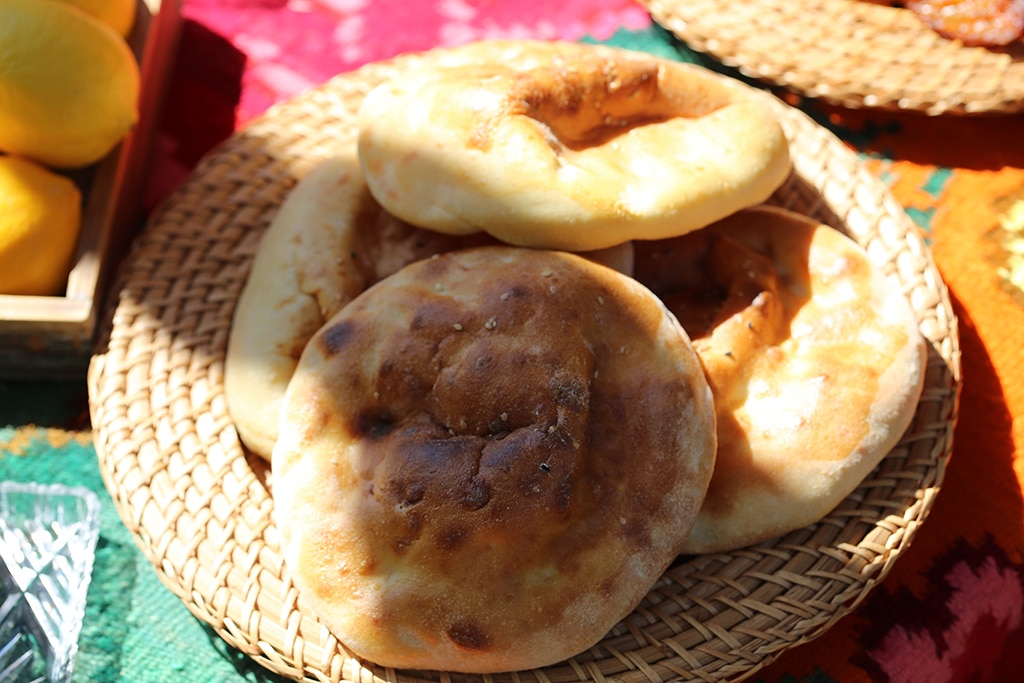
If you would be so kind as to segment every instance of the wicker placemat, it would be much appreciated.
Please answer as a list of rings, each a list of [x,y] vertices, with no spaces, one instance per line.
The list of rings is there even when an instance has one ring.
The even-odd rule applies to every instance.
[[[843,106],[917,111],[929,114],[981,114],[1012,113],[1024,110],[1024,40],[1003,48],[964,47],[960,42],[944,39],[923,25],[910,10],[863,0],[642,0],[654,19],[696,51],[705,53],[751,78]]]
[[[477,681],[476,676],[396,671],[359,663],[308,611],[283,565],[264,468],[244,454],[224,404],[223,361],[234,308],[260,237],[293,184],[338,141],[355,135],[353,112],[367,89],[423,57],[409,56],[344,75],[275,108],[213,151],[150,221],[124,266],[89,376],[90,408],[100,469],[119,514],[164,583],[225,640],[276,673],[311,681]],[[578,681],[741,680],[791,647],[816,637],[859,603],[907,548],[937,494],[951,446],[960,377],[957,329],[949,298],[922,237],[887,190],[838,139],[798,111],[760,93],[777,113],[792,141],[795,173],[772,201],[846,229],[892,275],[912,303],[931,348],[925,390],[910,432],[869,478],[825,520],[773,542],[727,554],[682,558],[662,577],[638,609],[592,649],[567,662],[541,670],[486,677],[490,681]]]

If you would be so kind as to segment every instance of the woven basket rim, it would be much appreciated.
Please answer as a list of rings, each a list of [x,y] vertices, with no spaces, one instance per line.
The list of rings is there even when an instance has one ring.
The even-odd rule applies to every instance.
[[[1024,110],[1024,39],[1003,48],[970,47],[942,37],[923,25],[911,11],[866,0],[810,0],[798,4],[785,0],[640,0],[657,22],[697,52],[704,53],[750,78],[843,107],[909,111],[932,115],[1012,114]]]
[[[280,553],[265,463],[244,453],[223,401],[223,364],[233,309],[262,234],[291,187],[330,151],[332,137],[354,135],[354,112],[368,89],[430,58],[437,50],[367,65],[275,106],[208,154],[181,187],[152,216],[121,268],[87,378],[93,431],[101,474],[119,515],[162,582],[225,641],[275,673],[304,681],[479,681],[484,677],[445,673],[397,671],[358,661],[318,622],[292,584]],[[908,547],[938,494],[952,446],[960,383],[958,332],[949,296],[922,236],[886,188],[838,138],[803,114],[769,95],[750,90],[778,115],[791,141],[795,172],[769,202],[816,218],[848,233],[887,271],[911,302],[930,347],[925,389],[909,432],[860,487],[819,523],[767,543],[729,553],[681,558],[668,570],[637,609],[592,649],[566,662],[539,670],[487,676],[488,681],[574,681],[743,680],[794,646],[819,636],[858,605]]]

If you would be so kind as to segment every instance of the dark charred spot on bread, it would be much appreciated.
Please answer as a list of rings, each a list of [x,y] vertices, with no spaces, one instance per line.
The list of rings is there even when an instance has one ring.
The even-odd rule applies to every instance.
[[[521,299],[530,295],[530,289],[522,285],[517,284],[509,288],[501,294],[500,299],[503,301],[507,301],[515,299]]]
[[[499,440],[507,437],[511,430],[509,424],[509,416],[508,412],[504,412],[494,419],[488,424],[487,429],[483,436],[489,440]]]
[[[415,509],[411,509],[406,506],[401,506],[401,512],[399,525],[394,533],[391,545],[392,551],[396,554],[401,555],[414,545],[423,532],[426,522],[423,515]]]
[[[454,550],[461,546],[468,536],[469,532],[465,527],[457,525],[452,525],[442,530],[437,539],[437,545],[443,550]]]
[[[410,533],[418,535],[424,525],[424,521],[423,516],[414,510],[409,510],[405,515],[406,522]]]
[[[468,619],[461,619],[448,627],[446,634],[449,639],[456,645],[464,649],[473,650],[481,650],[486,648],[490,642],[490,638],[487,632],[476,622]]]
[[[428,430],[411,428],[407,425],[395,430],[386,447],[393,452],[381,459],[373,475],[381,492],[380,498],[385,507],[392,506],[401,511],[422,503],[426,509],[444,508],[473,511],[481,508],[489,502],[491,494],[488,483],[474,477],[481,440],[472,438],[445,438]]]
[[[446,467],[465,461],[468,452],[472,450],[470,440],[461,438],[430,438],[415,444],[415,459],[409,457],[406,461],[408,465],[414,465],[421,474],[428,475],[441,471]]]
[[[425,494],[426,488],[422,482],[416,481],[404,481],[393,484],[393,489],[402,505],[407,507],[420,503],[423,499]]]
[[[515,471],[517,463],[524,453],[528,453],[537,449],[542,436],[537,430],[530,427],[524,427],[513,431],[505,438],[489,442],[483,449],[480,465],[481,471],[489,471],[498,476],[506,476]]]
[[[468,510],[473,511],[483,508],[491,500],[491,490],[489,484],[478,477],[474,477],[469,484],[465,491],[461,501],[462,505]]]
[[[454,313],[453,308],[450,302],[440,298],[420,297],[416,304],[417,308],[409,324],[409,332],[416,332],[439,330],[452,330],[458,322],[457,318],[453,319]],[[436,259],[429,259],[421,263],[433,263]]]
[[[331,357],[341,352],[352,338],[357,330],[358,326],[356,322],[352,320],[344,320],[344,321],[328,327],[318,335],[318,343],[321,351],[325,357]]]
[[[356,415],[351,425],[350,431],[358,437],[367,438],[374,441],[382,439],[393,431],[395,424],[395,419],[388,413],[375,410],[364,410]]]

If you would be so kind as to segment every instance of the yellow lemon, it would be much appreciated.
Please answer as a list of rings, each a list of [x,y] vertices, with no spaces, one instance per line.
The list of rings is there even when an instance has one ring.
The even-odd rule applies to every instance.
[[[83,11],[111,27],[122,36],[127,37],[135,21],[137,9],[137,0],[61,0],[61,1],[78,7]]]
[[[55,168],[78,168],[97,162],[109,153],[128,133],[137,121],[140,78],[138,65],[126,42],[111,28],[74,7],[57,0],[0,0],[0,150],[26,157]]]
[[[31,161],[9,156],[0,156],[0,294],[33,295],[56,295],[64,289],[76,247],[81,224],[81,193],[71,180]]]

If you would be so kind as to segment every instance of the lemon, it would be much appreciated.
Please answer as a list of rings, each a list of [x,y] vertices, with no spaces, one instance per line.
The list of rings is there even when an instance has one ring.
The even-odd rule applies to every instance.
[[[55,295],[64,289],[76,247],[81,225],[81,192],[71,180],[29,160],[8,156],[0,156],[0,294],[39,295]]]
[[[137,0],[59,0],[78,7],[83,11],[111,27],[122,36],[127,37],[135,21],[137,9]]]
[[[96,162],[108,154],[128,133],[137,121],[140,80],[138,65],[125,40],[111,28],[74,7],[57,0],[0,0],[0,150],[32,159],[55,168],[79,168]]]

